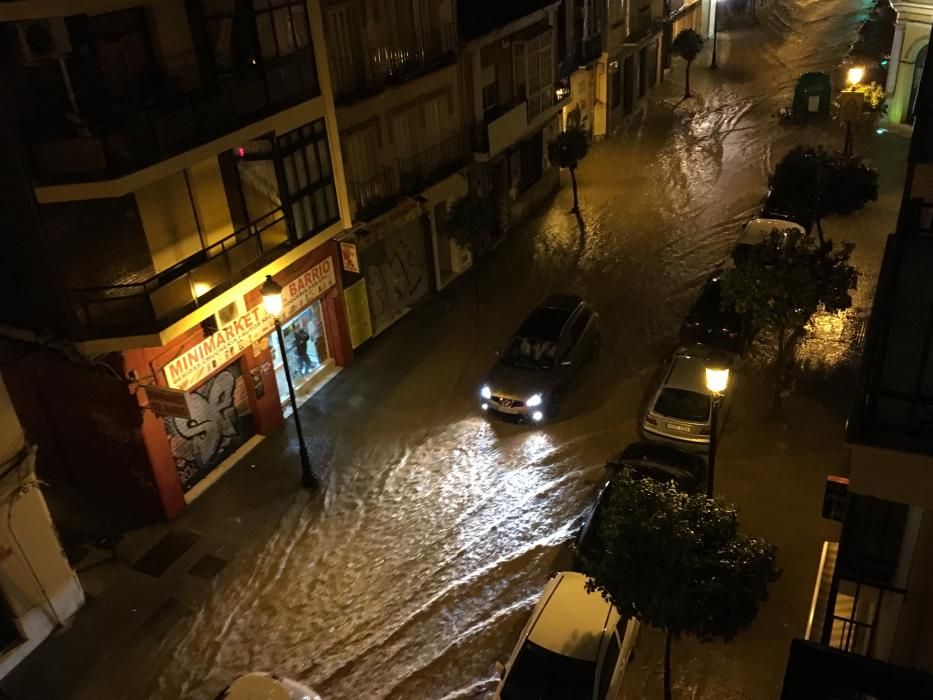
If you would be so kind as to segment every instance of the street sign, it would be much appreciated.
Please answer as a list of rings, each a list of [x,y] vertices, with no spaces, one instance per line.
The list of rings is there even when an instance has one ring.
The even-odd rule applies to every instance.
[[[840,93],[839,98],[839,117],[841,121],[856,121],[861,117],[864,100],[864,95],[861,91],[847,90]]]
[[[149,385],[145,387],[150,409],[157,415],[164,417],[175,417],[185,419],[191,418],[186,392],[175,389]]]

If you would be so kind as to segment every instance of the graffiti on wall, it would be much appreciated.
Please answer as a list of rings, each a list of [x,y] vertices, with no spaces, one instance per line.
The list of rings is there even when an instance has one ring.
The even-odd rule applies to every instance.
[[[189,489],[248,439],[252,434],[252,422],[239,363],[234,363],[189,393],[191,418],[164,418],[179,477],[185,490]]]
[[[393,322],[399,313],[429,292],[428,272],[421,229],[414,225],[409,232],[387,238],[379,251],[383,255],[369,254],[364,270],[369,296],[369,304],[374,326],[377,332]]]

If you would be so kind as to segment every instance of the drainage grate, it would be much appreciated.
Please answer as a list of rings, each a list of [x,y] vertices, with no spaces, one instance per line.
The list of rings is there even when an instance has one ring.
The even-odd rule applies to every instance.
[[[182,529],[174,529],[167,533],[154,545],[133,565],[133,569],[153,577],[159,577],[189,549],[198,541],[200,535],[194,532]]]
[[[227,561],[211,554],[205,554],[200,560],[189,569],[188,573],[191,575],[206,581],[212,580],[223,568],[226,565]]]

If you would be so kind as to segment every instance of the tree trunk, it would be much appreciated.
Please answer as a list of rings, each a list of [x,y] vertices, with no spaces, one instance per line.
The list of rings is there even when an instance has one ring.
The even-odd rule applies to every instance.
[[[671,658],[672,636],[671,631],[667,631],[665,643],[664,666],[664,700],[672,700],[671,679]]]
[[[572,184],[573,202],[573,206],[570,213],[577,214],[579,213],[578,198],[577,182],[575,176],[575,167],[572,166],[569,168]]]
[[[816,218],[815,222],[817,230],[818,239],[820,244],[821,252],[825,245],[825,240],[824,233],[822,227],[820,218]]]
[[[786,330],[782,326],[778,331],[778,342],[776,364],[775,389],[774,398],[774,407],[776,410],[782,407],[782,395],[784,388],[785,377],[786,349]]]
[[[690,69],[692,61],[687,61],[686,65],[685,84],[685,88],[684,99],[687,99],[691,97],[690,86]]]

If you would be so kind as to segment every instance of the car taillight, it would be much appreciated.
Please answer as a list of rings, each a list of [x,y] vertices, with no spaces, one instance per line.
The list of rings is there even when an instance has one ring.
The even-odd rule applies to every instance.
[[[657,420],[653,417],[649,415],[645,417],[645,422],[651,425],[657,425]]]

